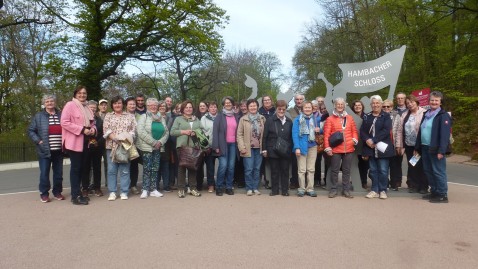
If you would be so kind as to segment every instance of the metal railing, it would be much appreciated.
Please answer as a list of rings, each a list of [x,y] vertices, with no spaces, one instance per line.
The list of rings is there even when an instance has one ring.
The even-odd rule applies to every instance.
[[[37,156],[35,146],[32,142],[24,142],[22,143],[0,143],[0,164],[8,163],[23,162],[34,161],[38,159]]]

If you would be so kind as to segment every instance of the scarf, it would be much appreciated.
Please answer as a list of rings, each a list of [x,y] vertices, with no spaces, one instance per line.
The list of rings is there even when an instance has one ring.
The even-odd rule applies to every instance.
[[[149,117],[151,117],[153,122],[162,122],[162,115],[158,112],[155,114],[154,114],[151,112],[147,111],[146,114]]]
[[[214,121],[217,115],[217,114],[213,116],[214,115],[211,115],[208,111],[205,116],[206,118],[212,121]]]
[[[437,108],[437,109],[433,111],[430,108],[424,115],[425,119],[423,120],[423,124],[421,126],[425,127],[427,123],[427,121],[428,121],[435,117],[441,109],[441,107]]]
[[[184,115],[183,114],[183,118],[188,122],[192,122],[196,120],[198,118],[194,115],[193,115],[189,118]]]
[[[222,112],[223,114],[229,117],[230,117],[234,115],[234,110],[230,109],[232,110],[228,110],[224,108],[223,107]]]
[[[346,117],[348,114],[345,110],[340,114],[334,109],[333,114],[334,115],[339,117],[342,118]]]
[[[315,129],[314,121],[312,118],[312,114],[308,116],[301,113],[299,117],[299,132],[300,136],[304,135],[308,135],[308,141],[315,141],[315,136],[314,127]],[[309,120],[308,125],[306,119],[308,119]]]
[[[80,111],[82,113],[84,122],[83,125],[85,127],[91,127],[91,123],[94,119],[94,116],[92,112],[87,105],[89,103],[87,102],[80,102],[78,99],[74,98],[72,100],[73,102],[77,107]]]
[[[259,126],[258,115],[257,113],[253,115],[252,114],[248,114],[249,121],[251,122],[252,129],[252,133],[256,135],[257,137],[261,137],[257,134],[259,134]]]

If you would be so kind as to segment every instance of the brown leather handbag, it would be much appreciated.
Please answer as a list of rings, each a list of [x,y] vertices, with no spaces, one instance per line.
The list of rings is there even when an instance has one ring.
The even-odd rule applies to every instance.
[[[315,139],[315,140],[317,144],[317,152],[319,153],[323,152],[325,148],[324,145],[324,135],[322,134],[317,134],[316,132]]]
[[[187,146],[183,146],[177,149],[178,153],[178,157],[179,161],[178,165],[185,168],[193,170],[198,170],[203,165],[203,161],[205,156],[205,151],[201,149],[199,145],[198,145],[195,141],[194,146],[189,146],[189,140],[190,138],[188,136],[188,141]]]

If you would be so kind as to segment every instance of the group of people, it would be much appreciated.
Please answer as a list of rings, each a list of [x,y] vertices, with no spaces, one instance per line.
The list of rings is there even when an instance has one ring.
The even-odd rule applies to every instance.
[[[37,147],[40,171],[39,191],[41,202],[50,202],[50,189],[55,199],[64,200],[62,193],[62,178],[63,155],[69,156],[71,164],[70,174],[71,202],[76,205],[88,205],[90,195],[103,196],[101,188],[101,163],[103,158],[109,202],[117,199],[119,178],[119,198],[126,201],[129,195],[140,195],[141,199],[164,196],[160,191],[162,179],[162,192],[176,190],[179,198],[200,196],[206,175],[207,191],[218,196],[234,194],[234,186],[245,187],[247,196],[260,195],[260,182],[263,177],[271,196],[280,195],[289,196],[289,190],[297,188],[297,196],[317,197],[316,187],[326,186],[327,173],[330,167],[329,198],[335,198],[339,193],[346,198],[352,198],[351,169],[355,152],[358,157],[358,166],[363,188],[367,188],[367,178],[371,178],[372,184],[366,197],[386,199],[388,189],[397,190],[401,186],[403,153],[409,161],[413,158],[418,161],[413,165],[408,164],[407,183],[410,192],[419,192],[432,202],[447,202],[446,154],[449,143],[451,127],[451,116],[440,106],[444,96],[439,92],[431,93],[429,110],[422,109],[413,95],[397,94],[395,109],[391,100],[383,100],[377,95],[370,97],[372,112],[365,114],[362,101],[353,101],[351,108],[362,122],[357,122],[347,112],[346,99],[336,98],[333,102],[333,111],[328,112],[322,96],[308,102],[300,93],[294,97],[295,106],[289,109],[286,100],[279,100],[274,104],[271,96],[263,96],[261,105],[254,99],[237,102],[230,95],[221,99],[221,107],[215,102],[200,102],[196,110],[193,102],[186,100],[174,106],[171,97],[160,100],[139,95],[125,99],[117,95],[110,100],[88,101],[86,87],[80,86],[74,91],[72,100],[66,103],[61,111],[57,108],[55,96],[47,94],[41,99],[44,109],[34,116],[28,130],[28,135]],[[182,155],[177,153],[179,148],[197,146],[200,138],[206,138],[201,142],[206,155],[198,170],[179,165]],[[138,151],[138,155],[125,161],[120,157],[126,149]],[[142,190],[138,189],[138,164],[143,166]],[[49,179],[50,167],[53,171],[53,189]],[[322,158],[324,162],[325,174],[321,179]],[[339,186],[339,172],[342,172],[342,186]],[[266,175],[267,167],[271,171],[269,179]],[[215,174],[216,160],[219,166]]]

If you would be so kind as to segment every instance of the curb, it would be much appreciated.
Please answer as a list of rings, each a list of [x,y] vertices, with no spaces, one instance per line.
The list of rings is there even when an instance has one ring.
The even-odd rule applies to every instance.
[[[0,171],[4,171],[17,170],[23,169],[38,168],[39,166],[38,161],[33,161],[31,162],[24,162],[16,163],[0,164]],[[70,165],[70,159],[64,159],[63,161],[63,165]]]

